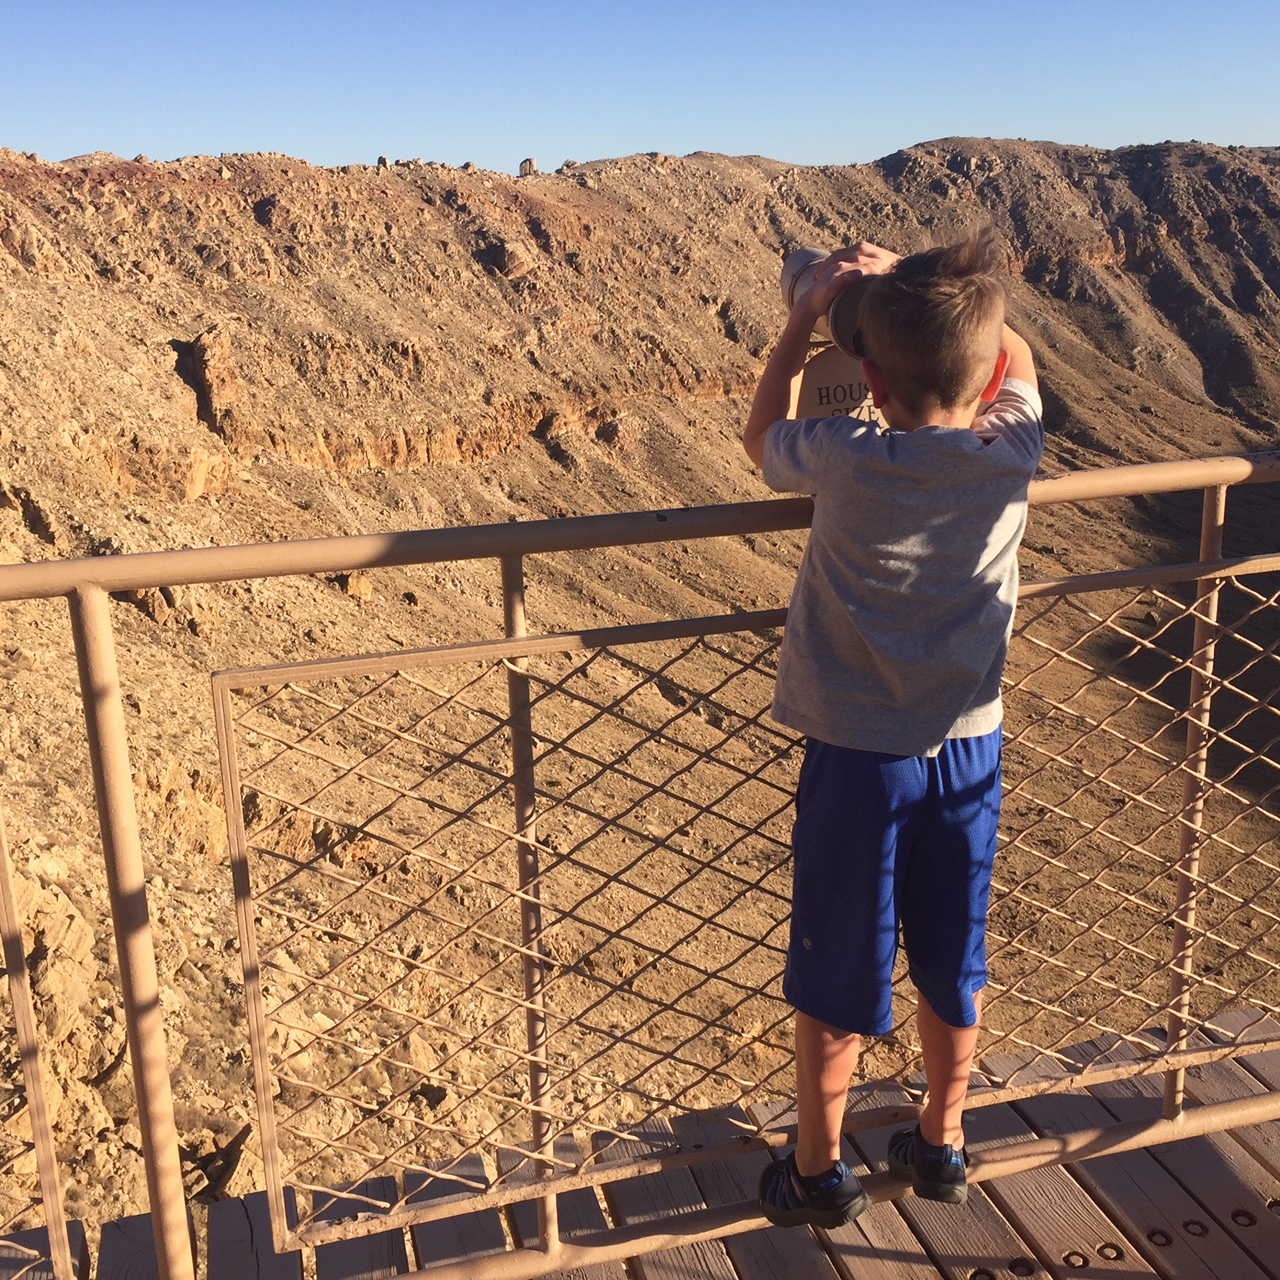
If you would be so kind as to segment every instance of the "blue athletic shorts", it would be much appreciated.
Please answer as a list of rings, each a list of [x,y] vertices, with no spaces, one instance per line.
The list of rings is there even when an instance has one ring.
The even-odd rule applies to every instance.
[[[947,739],[937,757],[907,757],[843,748],[809,738],[798,785],[793,839],[794,881],[790,943],[783,992],[797,1010],[843,1031],[880,1036],[892,1030],[892,978],[900,928],[913,984],[945,1024],[968,1028],[978,1020],[972,995],[987,983],[985,932],[1001,798],[1000,729],[982,737]]]

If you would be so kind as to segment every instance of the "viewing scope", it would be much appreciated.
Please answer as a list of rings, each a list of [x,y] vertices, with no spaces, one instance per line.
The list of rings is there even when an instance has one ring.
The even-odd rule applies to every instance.
[[[788,416],[792,418],[847,416],[883,427],[883,420],[873,403],[869,388],[863,378],[858,336],[860,307],[866,283],[864,278],[856,278],[837,295],[826,315],[818,318],[813,333],[828,344],[811,354],[793,391]],[[800,248],[789,253],[783,261],[781,280],[783,298],[789,309],[814,283],[814,269],[829,256],[827,252],[816,248]]]
[[[813,330],[819,337],[831,341],[849,357],[860,360],[862,353],[858,348],[859,311],[865,287],[865,278],[855,280],[836,295],[826,315],[818,319]],[[784,300],[789,310],[813,286],[815,269],[829,256],[828,252],[814,248],[799,248],[789,253],[784,260],[781,275],[781,286]]]

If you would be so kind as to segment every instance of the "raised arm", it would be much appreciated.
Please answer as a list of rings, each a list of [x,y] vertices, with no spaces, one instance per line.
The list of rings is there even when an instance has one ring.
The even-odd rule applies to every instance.
[[[1004,330],[1002,347],[1009,355],[1009,360],[1004,377],[1017,379],[1027,383],[1038,390],[1038,379],[1031,350],[1027,342],[1006,324]]]
[[[743,446],[749,458],[758,468],[763,465],[765,437],[772,423],[787,417],[790,410],[792,385],[803,369],[809,350],[809,340],[818,318],[826,314],[837,294],[865,275],[878,274],[891,269],[899,258],[891,252],[866,241],[833,254],[816,265],[812,286],[795,304],[759,383],[743,436]]]
[[[803,369],[808,353],[813,320],[799,307],[793,309],[760,379],[742,439],[744,449],[753,464],[762,468],[766,433],[773,423],[787,417],[790,410],[792,385]]]

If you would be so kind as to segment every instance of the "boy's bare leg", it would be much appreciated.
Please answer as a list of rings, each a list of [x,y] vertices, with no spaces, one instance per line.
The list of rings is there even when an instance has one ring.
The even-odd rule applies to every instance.
[[[803,1176],[811,1177],[824,1173],[839,1159],[842,1125],[850,1082],[859,1058],[861,1037],[830,1026],[797,1010],[795,1021],[795,1049],[798,1137],[795,1155],[797,1171]]]
[[[973,996],[979,1019],[971,1028],[956,1028],[942,1021],[923,996],[919,996],[917,1019],[928,1089],[927,1101],[919,1121],[921,1136],[926,1143],[937,1146],[948,1145],[959,1151],[964,1143],[961,1121],[970,1081],[970,1074],[978,1038],[981,1010],[981,991]]]

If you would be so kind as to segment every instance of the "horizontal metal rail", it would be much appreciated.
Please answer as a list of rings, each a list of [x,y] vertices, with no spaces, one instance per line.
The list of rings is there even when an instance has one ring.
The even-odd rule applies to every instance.
[[[382,674],[410,668],[452,665],[463,660],[493,661],[551,653],[759,630],[784,626],[788,615],[786,608],[593,629],[579,632],[559,632],[513,639],[505,638],[368,655],[356,661],[348,657],[230,669],[213,674],[214,686],[235,688],[238,681],[256,685],[354,674]],[[1124,570],[1022,583],[1018,598],[1071,595],[1130,586],[1163,585],[1214,578],[1280,571],[1280,553],[1209,562],[1198,561],[1152,569]]]
[[[224,670],[213,675],[214,685],[236,687],[238,681],[254,686],[301,680],[323,679],[348,674],[378,674],[419,667],[448,666],[467,661],[492,661],[586,649],[761,630],[786,625],[786,608],[593,629],[580,632],[555,633],[461,643],[456,645],[401,650],[354,659],[349,657]]]
[[[765,1222],[755,1201],[743,1202],[694,1211],[668,1219],[671,1230],[660,1232],[652,1220],[577,1237],[553,1252],[523,1249],[487,1258],[425,1268],[409,1273],[403,1280],[528,1280],[558,1272],[631,1257],[639,1251],[652,1252],[734,1235],[760,1228]],[[1198,1107],[1181,1113],[1176,1119],[1148,1119],[1076,1131],[972,1153],[967,1178],[972,1184],[1044,1167],[1081,1161],[1201,1135],[1280,1119],[1280,1092]],[[874,1172],[861,1180],[873,1203],[900,1198],[908,1192],[902,1181],[887,1172]]]
[[[785,498],[756,502],[453,528],[57,560],[0,566],[0,602],[61,596],[93,586],[109,592],[249,579],[578,550],[799,529],[812,523],[812,501],[808,498]],[[1079,472],[1031,483],[1029,502],[1038,505],[1280,480],[1280,451],[1211,459],[1144,464]]]
[[[1070,472],[1056,477],[1031,482],[1029,500],[1032,506],[1129,496],[1136,496],[1247,483],[1265,483],[1280,480],[1280,450],[1204,459],[1186,459]]]
[[[770,1126],[755,1134],[744,1131],[740,1138],[713,1146],[693,1147],[677,1145],[662,1154],[598,1163],[586,1163],[577,1173],[560,1175],[541,1183],[519,1183],[476,1194],[448,1197],[403,1208],[392,1215],[397,1226],[410,1226],[457,1217],[460,1211],[470,1213],[516,1204],[552,1193],[558,1194],[732,1158],[751,1151],[782,1148],[796,1140],[795,1124]],[[966,1112],[1178,1069],[1188,1069],[1226,1060],[1239,1054],[1244,1046],[1230,1043],[1174,1051],[1151,1058],[1138,1058],[1020,1084],[1006,1084],[972,1089],[964,1104]],[[917,1120],[923,1107],[916,1102],[902,1102],[859,1111],[846,1111],[841,1130],[849,1134]],[[316,1246],[368,1234],[368,1221],[317,1221],[289,1233],[286,1247]],[[1246,1047],[1251,1055],[1280,1049],[1280,1039],[1251,1041]],[[984,1158],[991,1161],[998,1153],[989,1150]]]
[[[1280,554],[1265,554],[1239,558],[1191,562],[1174,565],[1113,571],[1041,580],[1020,584],[1019,599],[1082,594],[1134,586],[1147,587],[1280,571]]]
[[[0,567],[0,601],[64,595],[90,582],[110,592],[148,588],[489,558],[778,531],[808,527],[813,505],[806,497],[738,504],[352,536],[42,562]]]

